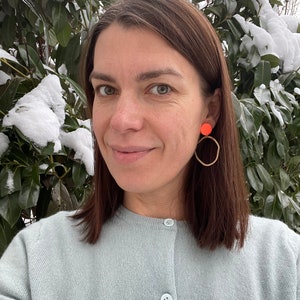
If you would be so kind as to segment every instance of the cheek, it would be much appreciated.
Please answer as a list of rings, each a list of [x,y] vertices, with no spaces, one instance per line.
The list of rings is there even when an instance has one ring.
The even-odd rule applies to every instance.
[[[185,152],[192,153],[196,147],[198,142],[199,136],[200,118],[195,118],[190,115],[181,114],[177,114],[176,118],[172,118],[168,124],[164,123],[162,127],[161,133],[163,132],[169,143],[172,147],[171,151],[177,152],[177,151],[181,152]]]

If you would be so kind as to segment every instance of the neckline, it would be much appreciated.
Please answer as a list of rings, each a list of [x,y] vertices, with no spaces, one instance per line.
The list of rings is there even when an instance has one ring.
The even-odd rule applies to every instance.
[[[141,224],[146,224],[155,226],[159,226],[163,225],[165,220],[169,219],[173,220],[176,225],[179,226],[185,226],[186,222],[182,220],[180,221],[175,219],[169,218],[158,218],[141,215],[134,212],[133,212],[122,205],[121,205],[116,213],[116,216],[124,220],[128,223],[133,223],[143,225]]]

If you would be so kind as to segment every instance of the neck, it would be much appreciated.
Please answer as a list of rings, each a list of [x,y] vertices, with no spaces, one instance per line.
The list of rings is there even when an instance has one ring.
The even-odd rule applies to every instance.
[[[136,194],[125,192],[124,199],[123,203],[125,207],[133,212],[144,216],[156,218],[170,218],[180,220],[184,219],[183,198],[181,195],[165,196],[160,195],[160,196],[153,194],[149,195],[141,194]]]

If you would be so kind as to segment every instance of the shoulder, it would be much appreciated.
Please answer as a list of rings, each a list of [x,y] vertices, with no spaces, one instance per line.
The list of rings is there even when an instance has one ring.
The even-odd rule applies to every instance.
[[[262,217],[255,216],[251,215],[249,221],[249,225],[250,233],[253,232],[263,234],[269,233],[271,232],[276,235],[283,233],[283,232],[295,238],[295,239],[299,239],[300,235],[295,232],[289,228],[286,224],[281,221]]]
[[[13,241],[17,240],[19,243],[23,244],[27,251],[36,247],[41,243],[49,244],[53,244],[57,241],[65,241],[78,235],[76,228],[76,222],[71,219],[71,217],[75,212],[69,212],[63,211],[49,217],[42,219],[35,223],[30,225],[19,232]]]
[[[35,223],[34,223],[23,230],[24,232],[28,231],[29,232],[32,230],[37,230],[38,228],[41,230],[55,228],[53,229],[58,228],[62,229],[61,225],[69,225],[73,222],[71,218],[74,213],[73,211],[62,211],[50,216],[42,219]]]
[[[292,230],[284,223],[278,220],[274,220],[261,217],[254,216],[250,216],[249,225],[249,230],[248,235],[247,242],[254,244],[259,245],[263,248],[270,249],[276,251],[276,249],[283,251],[288,250],[292,252],[298,256],[300,253],[300,235]]]

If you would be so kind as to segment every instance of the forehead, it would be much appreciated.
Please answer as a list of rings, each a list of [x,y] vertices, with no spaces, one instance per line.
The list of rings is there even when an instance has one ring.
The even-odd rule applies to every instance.
[[[126,67],[131,69],[140,68],[147,68],[152,65],[154,69],[161,68],[179,68],[183,69],[192,68],[196,71],[192,65],[176,50],[164,39],[160,35],[145,28],[132,27],[126,28],[118,24],[112,24],[99,35],[96,42],[94,54],[94,69],[105,69]]]
[[[163,50],[172,50],[173,52],[177,51],[161,36],[157,33],[143,27],[129,26],[131,27],[125,27],[116,23],[114,23],[101,32],[98,36],[95,47],[95,54],[98,49],[105,51],[106,49],[110,49],[114,50],[104,54],[110,53],[112,55],[118,50],[126,53],[126,51],[135,49],[137,51],[148,50],[149,54],[155,52],[160,52]]]

